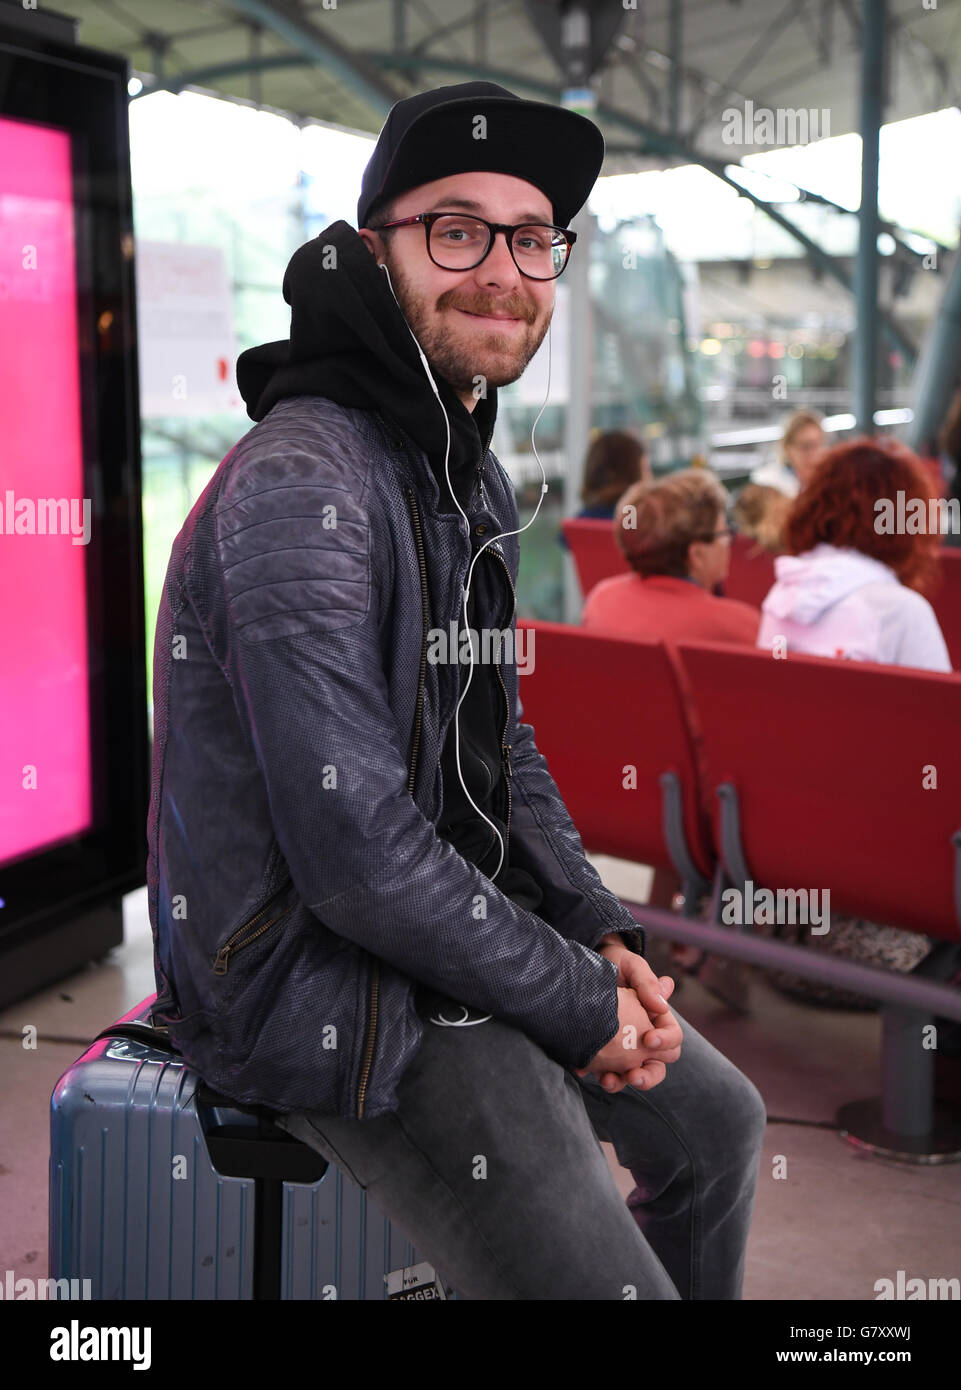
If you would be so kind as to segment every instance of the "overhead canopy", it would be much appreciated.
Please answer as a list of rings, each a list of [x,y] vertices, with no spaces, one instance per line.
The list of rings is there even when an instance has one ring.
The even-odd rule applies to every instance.
[[[961,104],[961,0],[707,0],[315,0],[192,0],[61,0],[81,44],[126,53],[144,84],[141,94],[194,88],[360,132],[377,133],[394,101],[419,90],[479,78],[495,81],[522,95],[576,105],[579,89],[606,139],[605,175],[698,161],[762,208],[800,244],[812,265],[858,295],[858,380],[872,363],[878,328],[912,360],[916,349],[887,311],[877,304],[876,181],[870,177],[855,280],[796,223],[725,168],[749,154],[860,130],[862,91],[877,93],[870,64],[862,68],[862,52],[883,54],[880,103],[872,98],[868,151],[874,161],[878,125]],[[920,253],[898,239],[896,254],[913,271]],[[7,6],[25,14],[21,0],[0,0],[0,17]],[[866,382],[862,415],[870,419],[871,383]],[[944,150],[945,167],[956,165],[958,150]],[[55,23],[50,10],[40,9],[38,23]],[[884,41],[879,41],[879,17],[884,15]]]
[[[772,142],[785,144],[857,130],[862,5],[849,0],[635,0],[590,0],[590,35],[578,27],[577,6],[554,0],[324,0],[301,4],[268,0],[191,0],[62,0],[56,9],[77,19],[79,43],[127,54],[149,90],[191,86],[360,131],[377,132],[392,102],[416,90],[479,78],[495,80],[523,95],[559,101],[564,85],[583,85],[590,76],[599,103],[595,116],[611,149],[603,172],[620,173],[684,158],[689,148],[729,162]],[[887,122],[958,104],[961,91],[961,2],[952,0],[889,0]]]

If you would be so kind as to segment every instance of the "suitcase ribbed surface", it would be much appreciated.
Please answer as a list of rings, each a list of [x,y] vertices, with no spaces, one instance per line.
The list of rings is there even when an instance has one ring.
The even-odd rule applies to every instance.
[[[89,1279],[92,1299],[210,1300],[253,1299],[257,1185],[253,1177],[226,1176],[215,1170],[204,1134],[223,1126],[249,1125],[252,1138],[258,1135],[257,1116],[200,1101],[197,1074],[179,1058],[131,1037],[99,1039],[59,1080],[51,1098],[49,1273],[52,1278]],[[415,1248],[355,1185],[329,1164],[317,1182],[283,1182],[281,1209],[280,1298],[384,1300],[386,1273],[419,1262]]]

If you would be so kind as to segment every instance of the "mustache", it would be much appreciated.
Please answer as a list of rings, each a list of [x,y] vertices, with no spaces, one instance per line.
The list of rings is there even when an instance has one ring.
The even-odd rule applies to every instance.
[[[521,319],[530,324],[537,319],[537,308],[528,301],[520,299],[516,296],[499,303],[495,303],[476,297],[466,300],[454,299],[451,292],[440,297],[438,308],[453,307],[475,314],[488,315],[505,315]]]

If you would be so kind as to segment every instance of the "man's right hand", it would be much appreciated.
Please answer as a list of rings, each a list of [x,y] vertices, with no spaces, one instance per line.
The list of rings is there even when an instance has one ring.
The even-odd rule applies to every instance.
[[[619,1024],[617,1033],[594,1057],[588,1067],[575,1070],[578,1075],[596,1075],[606,1091],[615,1092],[629,1084],[641,1089],[650,1089],[661,1082],[666,1074],[666,1064],[677,1060],[681,1052],[682,1034],[680,1026],[671,1011],[651,1017],[641,1006],[633,989],[618,987],[618,1008]],[[651,1044],[654,1032],[660,1040],[660,1046],[645,1045],[644,1038]]]

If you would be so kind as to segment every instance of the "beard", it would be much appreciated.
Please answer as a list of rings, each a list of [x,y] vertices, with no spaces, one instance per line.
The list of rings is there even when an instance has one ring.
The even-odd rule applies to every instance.
[[[414,284],[388,253],[385,258],[397,301],[435,376],[443,377],[456,392],[465,394],[474,391],[478,377],[483,377],[488,387],[502,387],[519,379],[542,342],[553,316],[553,304],[540,319],[537,304],[519,292],[500,300],[463,288],[443,292],[432,307],[428,296]],[[514,315],[522,320],[522,326],[512,325],[499,332],[495,325],[479,320],[474,328],[469,318],[455,312],[459,309],[475,314],[492,313]]]

